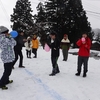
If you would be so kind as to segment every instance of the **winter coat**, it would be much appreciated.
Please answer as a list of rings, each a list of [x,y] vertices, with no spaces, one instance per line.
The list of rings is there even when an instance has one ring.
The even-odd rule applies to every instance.
[[[33,39],[32,42],[32,48],[37,49],[38,49],[39,45],[39,43],[38,39]]]
[[[81,56],[85,57],[89,57],[90,53],[91,41],[89,38],[86,38],[86,42],[87,43],[83,44],[81,39],[78,40],[76,44],[79,46],[79,50],[78,55]]]
[[[0,44],[1,54],[1,58],[4,64],[5,63],[13,62],[15,58],[15,56],[13,48],[16,44],[16,41],[11,37],[6,37],[5,34],[1,34],[0,37]]]
[[[20,35],[18,35],[15,39],[17,44],[16,45],[14,48],[14,50],[22,50],[22,46],[23,47],[25,42],[22,40],[26,38],[25,37]]]
[[[59,52],[60,46],[60,42],[56,37],[55,41],[54,39],[52,43],[51,41],[51,45],[49,45],[51,49],[51,56],[54,57],[59,57]]]
[[[28,41],[24,43],[26,44],[24,44],[26,48],[26,50],[30,51],[32,48],[32,41],[28,42]]]
[[[61,49],[69,50],[70,44],[70,43],[69,39],[64,40],[66,39],[62,39],[61,42]]]

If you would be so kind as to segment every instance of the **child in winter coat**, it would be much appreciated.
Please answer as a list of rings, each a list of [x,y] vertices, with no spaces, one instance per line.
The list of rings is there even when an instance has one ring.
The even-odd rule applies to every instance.
[[[90,53],[91,41],[89,37],[88,38],[87,33],[83,33],[82,38],[77,41],[77,45],[79,46],[78,59],[77,73],[74,75],[79,76],[80,76],[82,64],[84,65],[83,70],[84,68],[83,73],[83,77],[86,77],[88,75],[86,74],[88,70],[88,61]]]
[[[1,58],[4,64],[4,72],[0,80],[0,88],[3,89],[8,89],[8,87],[6,87],[6,84],[12,83],[13,81],[14,80],[9,80],[9,77],[12,71],[12,62],[14,61],[15,57],[13,48],[16,44],[16,41],[9,35],[8,31],[9,31],[6,27],[2,26],[0,26],[0,44],[1,54]]]
[[[39,46],[39,42],[36,35],[34,33],[32,41],[32,53],[35,55],[34,58],[37,58],[37,50]]]
[[[26,48],[26,52],[27,58],[31,58],[32,45],[32,42],[30,37],[27,37],[27,42],[24,43],[26,44],[24,44]]]
[[[70,42],[68,38],[68,35],[66,34],[64,34],[64,36],[62,40],[61,41],[61,47],[63,55],[63,61],[67,61],[68,57],[68,51],[70,46]]]

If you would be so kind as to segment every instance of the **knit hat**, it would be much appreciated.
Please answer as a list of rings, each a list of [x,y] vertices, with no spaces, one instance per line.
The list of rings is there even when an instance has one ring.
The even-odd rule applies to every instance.
[[[10,30],[9,29],[3,26],[0,26],[0,33],[6,33]]]

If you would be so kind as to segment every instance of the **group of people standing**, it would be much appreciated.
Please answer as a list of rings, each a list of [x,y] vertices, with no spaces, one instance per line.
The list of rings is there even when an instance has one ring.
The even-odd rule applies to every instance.
[[[18,36],[15,38],[16,42],[16,46],[14,46],[15,58],[14,62],[13,63],[13,68],[14,70],[14,66],[18,59],[18,57],[20,57],[19,62],[19,66],[17,67],[21,68],[25,68],[25,66],[23,66],[23,58],[22,47],[24,47],[25,45],[26,49],[26,54],[27,58],[31,58],[31,53],[35,54],[34,55],[33,59],[34,58],[37,58],[37,50],[39,46],[39,42],[36,35],[34,33],[33,38],[29,37],[27,37],[27,40],[25,36],[24,38],[24,32],[20,32]]]
[[[27,58],[31,58],[31,52],[32,54],[33,52],[34,56],[33,58],[37,58],[37,52],[39,45],[39,40],[37,38],[36,34],[34,34],[32,39],[29,35],[29,37],[27,37],[26,43],[25,41],[24,45],[26,48],[26,54]]]
[[[68,57],[68,51],[70,47],[70,40],[68,39],[68,35],[66,34],[64,34],[64,36],[62,40],[61,39],[61,43],[57,38],[57,34],[55,32],[51,32],[50,34],[51,40],[51,42],[47,42],[48,45],[51,49],[51,56],[52,68],[53,66],[52,70],[52,74],[51,72],[50,76],[53,76],[60,72],[57,62],[59,57],[59,52],[60,48],[62,49],[63,57],[63,61],[67,61]],[[90,54],[91,42],[90,38],[89,38],[87,33],[86,32],[82,34],[82,38],[77,41],[77,43],[76,43],[79,48],[78,56],[77,67],[77,73],[74,75],[79,76],[80,76],[81,72],[82,65],[84,66],[83,69],[83,77],[86,77],[87,76],[88,68],[88,61]]]
[[[53,76],[57,74],[58,73],[60,73],[59,67],[57,63],[60,53],[59,54],[60,51],[60,47],[62,49],[63,59],[63,61],[67,61],[68,57],[68,51],[70,46],[70,42],[68,38],[68,35],[66,34],[64,34],[64,36],[62,40],[61,39],[61,43],[59,40],[57,36],[57,33],[53,31],[51,31],[49,36],[51,37],[49,39],[51,40],[47,41],[48,46],[51,48],[51,60],[53,69],[52,70],[52,74],[51,72],[50,76]]]
[[[6,87],[6,85],[13,82],[13,80],[10,80],[9,77],[12,71],[12,68],[14,68],[14,66],[18,59],[18,57],[20,57],[19,62],[19,68],[25,68],[25,66],[23,66],[23,60],[22,47],[25,46],[26,48],[26,52],[27,58],[31,58],[31,51],[34,55],[33,59],[34,58],[37,58],[37,50],[39,46],[39,42],[36,35],[34,33],[33,38],[29,37],[27,37],[27,40],[24,36],[24,33],[22,32],[20,32],[18,36],[15,38],[13,38],[10,36],[8,28],[4,27],[5,26],[0,26],[0,44],[1,54],[1,58],[4,64],[4,72],[0,80],[0,88],[3,89],[8,89],[8,87]],[[57,33],[53,31],[51,31],[49,37],[50,40],[48,41],[47,39],[47,43],[48,45],[51,49],[51,56],[52,70],[52,74],[51,72],[50,76],[53,76],[59,73],[60,73],[59,67],[57,63],[59,57],[60,49],[62,49],[63,59],[63,61],[67,61],[68,57],[68,51],[70,47],[70,41],[67,34],[64,34],[63,38],[60,42],[57,36]],[[82,63],[84,65],[83,76],[84,77],[88,76],[87,75],[88,67],[88,60],[90,52],[91,42],[91,41],[88,36],[87,33],[83,33],[82,38],[78,40],[76,44],[77,44],[79,48],[78,57],[77,73],[74,75],[79,76],[80,76],[81,72]]]
[[[6,87],[6,85],[13,82],[13,80],[10,80],[9,77],[11,74],[13,68],[14,70],[14,66],[18,59],[19,57],[19,63],[18,67],[21,68],[25,68],[25,66],[23,66],[23,58],[22,47],[25,46],[26,48],[26,54],[28,58],[31,58],[31,52],[33,52],[34,56],[34,58],[37,58],[37,51],[39,44],[38,40],[36,35],[34,33],[32,40],[29,36],[27,39],[24,37],[24,32],[20,31],[22,32],[19,32],[18,36],[14,38],[10,35],[9,30],[9,29],[3,26],[0,26],[0,44],[1,54],[1,58],[4,64],[4,72],[0,80],[0,88],[4,89],[2,90],[8,89],[8,87]]]

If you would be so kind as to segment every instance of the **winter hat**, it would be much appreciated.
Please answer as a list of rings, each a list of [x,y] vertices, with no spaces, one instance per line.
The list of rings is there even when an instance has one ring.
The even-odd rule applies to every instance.
[[[68,36],[66,35],[68,34],[64,34],[64,37]]]
[[[29,35],[27,38],[28,39],[30,39]]]
[[[6,33],[10,30],[9,29],[3,26],[0,26],[0,33]]]

